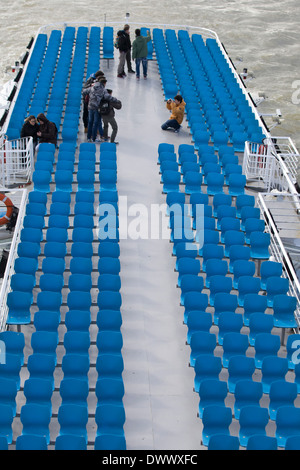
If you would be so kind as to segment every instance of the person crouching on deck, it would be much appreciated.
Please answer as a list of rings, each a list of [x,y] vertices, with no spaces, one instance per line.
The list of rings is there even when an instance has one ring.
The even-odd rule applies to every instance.
[[[171,111],[171,115],[170,118],[160,127],[164,130],[171,128],[172,130],[173,128],[176,133],[179,132],[184,117],[185,107],[186,104],[183,99],[181,95],[176,95],[172,101],[172,99],[168,99],[166,103],[166,107]]]

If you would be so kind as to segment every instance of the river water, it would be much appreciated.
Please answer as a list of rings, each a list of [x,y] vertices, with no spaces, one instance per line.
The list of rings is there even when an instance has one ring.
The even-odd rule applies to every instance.
[[[50,23],[69,21],[77,22],[100,21],[118,21],[122,24],[125,20],[125,12],[130,13],[129,23],[151,23],[199,26],[216,31],[238,71],[242,71],[245,66],[254,77],[247,85],[250,91],[265,93],[268,98],[258,107],[262,113],[273,114],[279,107],[283,117],[282,124],[272,131],[273,135],[291,136],[300,151],[300,121],[299,117],[300,105],[300,7],[299,0],[270,0],[266,3],[259,0],[191,0],[187,2],[176,0],[114,0],[110,7],[107,1],[101,0],[90,2],[79,0],[51,0],[47,2],[37,0],[0,0],[1,11],[0,20],[0,89],[10,78],[5,71],[6,67],[13,64],[23,54],[30,39],[41,26]],[[270,118],[266,118],[267,124],[271,124]]]

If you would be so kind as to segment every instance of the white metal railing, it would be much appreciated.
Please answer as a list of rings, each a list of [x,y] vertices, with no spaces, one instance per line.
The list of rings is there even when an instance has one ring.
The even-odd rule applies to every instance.
[[[5,140],[3,136],[0,142],[0,183],[3,188],[8,188],[17,184],[25,184],[31,181],[33,169],[33,161],[34,154],[32,137],[28,137],[12,140]]]
[[[267,194],[259,193],[257,201],[257,205],[260,209],[266,224],[266,229],[270,235],[270,255],[274,257],[275,261],[280,262],[283,267],[283,275],[289,279],[289,295],[296,297],[297,301],[297,305],[295,315],[299,328],[300,326],[300,284],[293,265],[278,232],[275,222],[269,211],[266,200],[269,195]]]
[[[20,238],[21,231],[23,227],[23,223],[26,207],[28,197],[28,193],[27,189],[23,189],[22,192],[23,192],[20,204],[18,216],[16,224],[14,229],[14,233],[11,244],[8,258],[4,275],[2,282],[0,293],[0,332],[6,330],[6,324],[8,313],[7,300],[7,296],[11,289],[10,284],[11,277],[14,273],[14,266],[15,260],[17,256],[17,249]]]
[[[255,142],[246,142],[245,146],[243,162],[243,171],[248,181],[253,181],[262,182],[266,191],[270,191],[274,189],[281,191],[287,191],[291,193],[297,193],[295,186],[298,161],[300,156],[292,140],[287,137],[270,137],[263,140],[265,144],[259,144]]]

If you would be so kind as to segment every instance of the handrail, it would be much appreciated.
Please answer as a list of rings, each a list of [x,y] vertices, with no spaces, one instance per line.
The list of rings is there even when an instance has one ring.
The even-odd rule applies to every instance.
[[[300,327],[300,283],[299,281],[293,265],[288,255],[284,245],[279,235],[278,230],[274,221],[264,200],[264,197],[268,196],[267,192],[266,194],[258,193],[258,201],[257,203],[260,208],[266,223],[266,227],[269,233],[271,238],[270,247],[271,253],[274,257],[276,261],[281,263],[287,278],[289,279],[289,283],[290,289],[289,288],[290,295],[297,297],[296,319],[299,327]]]
[[[16,258],[17,254],[17,247],[20,240],[20,236],[23,225],[23,221],[28,197],[28,193],[27,189],[24,189],[23,192],[18,215],[17,221],[14,229],[14,233],[11,244],[8,258],[4,275],[2,282],[0,293],[0,332],[5,330],[8,313],[8,308],[6,303],[7,295],[11,289],[10,284],[10,279],[14,272],[14,262]]]

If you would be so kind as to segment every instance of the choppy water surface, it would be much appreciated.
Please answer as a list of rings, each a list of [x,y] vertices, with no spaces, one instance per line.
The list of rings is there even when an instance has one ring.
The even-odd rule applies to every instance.
[[[46,2],[35,0],[0,0],[1,11],[0,20],[0,88],[9,78],[5,72],[6,66],[13,64],[23,54],[30,39],[40,27],[46,24],[67,21],[84,22],[93,21],[103,21],[105,16],[107,21],[124,21],[126,12],[130,12],[130,20],[134,23],[185,24],[204,27],[216,31],[239,72],[245,67],[256,77],[248,85],[250,90],[265,93],[269,98],[258,108],[265,113],[273,113],[277,108],[281,109],[284,120],[272,134],[291,136],[300,150],[300,121],[299,117],[300,103],[300,33],[299,29],[300,7],[298,0],[270,0],[266,3],[259,0],[193,0],[184,3],[178,0],[150,0],[146,3],[140,0],[130,0],[109,2],[102,0],[91,2],[79,0],[53,0]],[[237,58],[242,58],[242,62]]]

